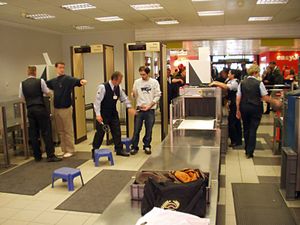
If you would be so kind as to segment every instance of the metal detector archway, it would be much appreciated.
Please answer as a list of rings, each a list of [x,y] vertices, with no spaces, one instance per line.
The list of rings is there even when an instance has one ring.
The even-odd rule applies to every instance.
[[[125,44],[125,68],[126,86],[126,90],[129,97],[133,88],[134,78],[134,74],[138,72],[134,68],[134,54],[137,53],[155,52],[158,53],[159,59],[158,64],[159,62],[158,68],[160,72],[160,85],[162,93],[161,101],[160,105],[161,111],[161,141],[167,136],[168,132],[168,102],[167,79],[167,52],[166,45],[160,42],[149,42],[145,43],[129,43]],[[126,117],[126,128],[127,136],[132,138],[134,127],[134,116],[127,114]],[[144,61],[144,64],[140,66],[146,65]]]
[[[103,73],[104,77],[104,81],[109,81],[110,77],[114,70],[114,47],[110,45],[95,44],[97,45],[73,46],[71,48],[71,60],[72,76],[80,79],[84,77],[84,59],[83,55],[88,53],[93,54],[103,54],[103,65],[104,70]],[[85,90],[83,86],[79,88],[75,88],[73,92],[73,115],[74,131],[74,135],[75,143],[77,144],[87,139],[86,119],[85,106]]]

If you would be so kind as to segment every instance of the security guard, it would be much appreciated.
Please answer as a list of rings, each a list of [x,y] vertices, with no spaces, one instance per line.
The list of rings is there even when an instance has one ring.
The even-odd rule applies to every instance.
[[[274,105],[274,108],[281,108],[281,102],[270,97],[263,83],[257,79],[260,70],[258,64],[253,64],[248,70],[248,77],[239,84],[237,94],[236,101],[237,111],[236,116],[238,119],[242,118],[243,122],[244,137],[245,143],[245,152],[247,158],[253,158],[253,154],[256,146],[256,135],[258,127],[259,126],[263,111],[263,105],[262,100],[270,103]]]
[[[43,94],[49,94],[49,90],[44,80],[36,78],[36,67],[32,66],[28,66],[28,78],[20,83],[19,98],[25,99],[27,108],[27,113],[29,124],[29,136],[31,144],[33,149],[33,153],[34,157],[37,162],[42,160],[42,151],[41,153],[39,138],[41,133],[42,137],[44,141],[47,155],[48,162],[57,162],[62,160],[56,157],[54,153],[54,147],[52,139],[52,133],[50,125],[51,121],[50,120],[49,113],[46,108],[44,101]]]
[[[230,147],[234,147],[242,145],[242,132],[241,123],[240,119],[236,118],[236,95],[239,83],[238,79],[235,77],[240,77],[240,71],[236,70],[229,70],[228,77],[224,83],[217,81],[212,82],[209,86],[216,86],[221,88],[225,90],[227,90],[227,97],[229,110],[228,119],[228,129],[229,135],[231,142]]]
[[[99,85],[96,97],[94,104],[94,108],[96,115],[97,124],[96,125],[96,132],[94,136],[93,143],[92,156],[94,159],[94,150],[99,149],[102,143],[105,133],[103,126],[107,124],[110,128],[113,138],[115,150],[117,155],[128,157],[130,155],[123,150],[123,145],[121,142],[121,131],[119,117],[116,106],[118,100],[125,103],[129,113],[135,114],[135,110],[133,109],[129,100],[125,93],[120,86],[123,76],[121,72],[117,71],[112,74],[110,81],[103,84]]]

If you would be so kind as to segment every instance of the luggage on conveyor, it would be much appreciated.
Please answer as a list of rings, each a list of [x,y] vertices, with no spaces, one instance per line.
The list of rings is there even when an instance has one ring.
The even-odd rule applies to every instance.
[[[164,209],[169,209],[187,213],[199,216],[204,217],[206,213],[207,198],[208,176],[199,170],[186,169],[179,171],[171,171],[166,173],[160,172],[155,172],[155,176],[150,176],[145,183],[143,190],[142,209],[142,215],[144,215],[150,211],[155,207],[158,207]],[[168,177],[164,179],[160,176],[156,176],[164,174]]]

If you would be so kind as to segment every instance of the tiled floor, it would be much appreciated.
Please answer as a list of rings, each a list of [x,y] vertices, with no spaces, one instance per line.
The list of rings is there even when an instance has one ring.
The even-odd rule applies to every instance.
[[[0,194],[0,225],[43,225],[47,224],[68,225],[92,225],[98,220],[101,215],[97,214],[62,211],[63,210],[54,210],[57,206],[69,197],[72,193],[67,190],[65,184],[57,182],[54,190],[49,186],[34,196],[29,196],[1,193]],[[92,160],[90,160],[80,166],[85,183],[87,182],[104,169],[127,170],[138,170],[149,156],[140,151],[137,155],[127,158],[116,156],[114,156],[115,166],[111,167],[107,161],[101,161],[100,167],[96,168],[93,164]],[[76,145],[76,150],[81,151],[90,152],[91,148],[91,144],[94,132],[90,132],[88,135],[88,140]],[[160,142],[160,126],[156,125],[155,124],[153,132],[153,143],[152,141],[153,150]],[[27,162],[23,157],[13,158],[13,163],[19,164]],[[75,180],[75,186],[79,187],[81,185],[80,180]],[[60,154],[60,148],[57,148],[55,153]],[[144,135],[144,130],[140,133]],[[109,146],[101,146],[105,148]],[[112,149],[112,145],[108,147]]]
[[[98,214],[83,213],[54,210],[56,207],[71,195],[63,183],[57,182],[54,190],[49,186],[34,196],[28,196],[0,193],[0,225],[40,225],[44,224],[75,225],[96,225],[96,221],[102,216]],[[225,184],[220,189],[220,194],[219,205],[225,205],[225,225],[235,225],[236,223],[234,206],[231,183],[259,183],[258,176],[268,177],[272,178],[280,176],[280,166],[276,165],[254,165],[253,160],[245,158],[244,151],[229,149],[227,154],[221,166],[221,174],[224,175],[223,180]],[[146,160],[149,156],[145,155],[141,150],[137,155],[126,158],[115,156],[115,166],[111,167],[108,162],[102,161],[100,167],[96,168],[90,160],[80,166],[85,182],[87,182],[96,175],[103,169],[128,170],[137,170]],[[93,135],[93,131],[87,135],[89,139],[76,146],[77,151],[90,151]],[[160,142],[160,126],[156,125],[153,134],[153,150]],[[271,149],[255,152],[255,156],[264,157],[278,157],[273,155]],[[259,127],[259,133],[269,134],[273,134],[272,126],[264,125]],[[296,201],[287,203],[292,207],[300,207],[300,202]],[[264,116],[263,120],[264,124],[272,122],[271,116],[267,117]],[[260,137],[260,141],[265,145],[270,141]],[[22,158],[16,158],[13,163],[24,162]],[[75,186],[80,187],[80,180],[75,180]],[[58,147],[57,152],[60,152]]]
[[[267,182],[272,182],[279,181],[280,173],[280,166],[275,164],[277,160],[274,160],[274,165],[270,165],[270,158],[277,158],[281,156],[272,155],[271,145],[269,148],[262,151],[256,151],[254,155],[257,157],[266,157],[266,161],[265,165],[255,165],[252,159],[246,159],[245,155],[243,150],[234,150],[229,148],[227,154],[225,158],[225,164],[221,165],[221,174],[225,175],[226,183],[225,188],[221,188],[220,193],[220,198],[219,203],[220,205],[224,204],[224,194],[225,196],[225,225],[234,225],[236,224],[234,207],[231,183],[259,183],[258,177],[270,177],[270,179],[261,179]],[[271,137],[273,133],[272,120],[271,114],[270,116],[263,116],[262,122],[267,125],[260,126],[258,132],[260,134],[270,134]],[[288,207],[300,207],[300,201],[292,201],[287,203]],[[257,138],[264,144],[270,143],[270,140],[265,140],[265,138]],[[264,136],[270,136],[268,135],[261,135]]]

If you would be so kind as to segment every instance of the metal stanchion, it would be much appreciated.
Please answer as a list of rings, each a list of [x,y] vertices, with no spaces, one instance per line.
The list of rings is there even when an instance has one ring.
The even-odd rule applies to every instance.
[[[24,151],[25,158],[28,159],[30,155],[29,153],[28,138],[27,120],[26,117],[26,110],[25,103],[21,102],[20,104],[21,120],[21,125],[22,135]]]
[[[3,146],[4,162],[4,166],[7,167],[10,165],[10,161],[8,151],[8,143],[7,128],[6,111],[5,107],[3,106],[1,106],[0,119],[0,129],[3,141]]]

